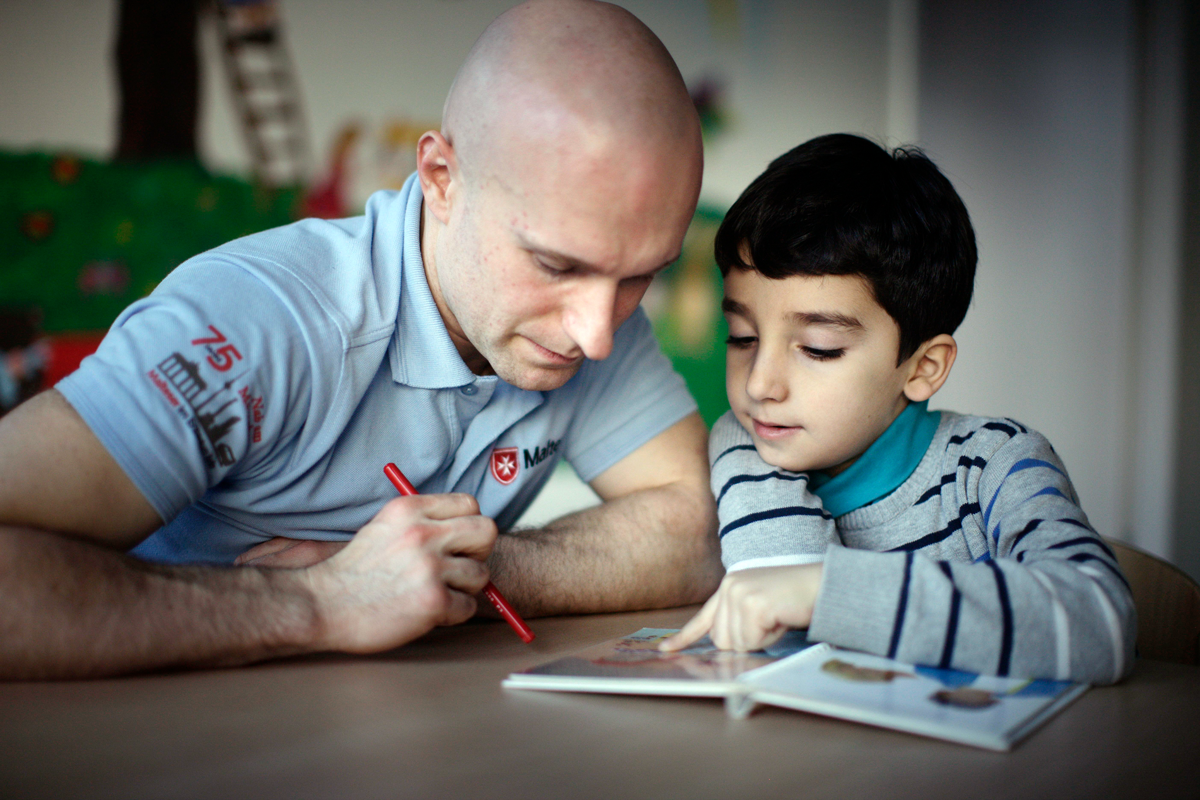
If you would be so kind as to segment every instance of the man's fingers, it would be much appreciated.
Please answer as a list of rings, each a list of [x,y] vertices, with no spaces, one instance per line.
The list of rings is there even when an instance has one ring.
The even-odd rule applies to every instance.
[[[326,560],[347,546],[347,541],[319,541],[311,540],[297,542],[292,546],[268,554],[246,558],[252,551],[247,551],[240,562],[241,565],[280,569],[285,568],[295,569],[308,567]]]
[[[389,522],[400,522],[415,515],[435,520],[446,520],[460,517],[476,515],[480,513],[477,500],[470,495],[461,493],[450,493],[396,497],[385,504],[375,518]]]
[[[456,625],[467,621],[475,615],[477,608],[477,603],[473,595],[458,591],[450,590],[448,596],[445,610],[439,625]]]
[[[472,595],[481,592],[489,580],[489,572],[485,564],[480,561],[469,558],[457,557],[445,557],[441,579],[449,588]]]
[[[704,636],[710,629],[714,615],[719,605],[718,595],[714,594],[701,609],[680,631],[661,642],[659,646],[660,651],[674,651],[683,649]]]
[[[289,549],[297,545],[300,540],[283,537],[275,537],[259,544],[247,550],[235,558],[234,564],[238,566],[245,565],[252,561]]]
[[[433,495],[426,496],[438,501],[425,509],[425,514],[432,519],[451,519],[457,517],[480,515],[480,509],[477,499],[471,495],[462,493],[449,493],[451,494]]]
[[[495,522],[478,514],[474,499],[467,495],[432,495],[396,498],[385,505],[369,524],[357,533],[353,541],[361,543],[354,550],[365,554],[375,548],[406,550],[412,548],[438,555],[460,555],[482,561],[490,555],[497,533]]]
[[[494,521],[487,517],[478,516],[441,523],[446,526],[446,531],[440,543],[442,552],[452,555],[462,556],[479,561],[486,560],[491,553],[498,535],[498,529]]]
[[[462,555],[479,560],[486,559],[490,554],[498,532],[494,521],[479,514],[478,504],[472,496],[464,494],[422,495],[397,498],[387,503],[374,518],[372,529],[390,530],[405,533],[409,542],[414,537],[422,546],[444,554]]]

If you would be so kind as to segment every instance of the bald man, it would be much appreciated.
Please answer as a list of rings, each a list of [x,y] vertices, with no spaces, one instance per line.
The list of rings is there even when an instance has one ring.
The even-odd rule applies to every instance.
[[[630,14],[610,4],[556,0],[523,4],[498,18],[474,45],[447,98],[442,130],[427,132],[418,143],[418,170],[402,190],[373,195],[363,217],[332,222],[308,220],[230,243],[183,263],[152,295],[128,308],[82,369],[0,421],[0,673],[7,677],[95,676],[170,666],[227,665],[309,651],[377,652],[476,614],[475,596],[490,577],[519,610],[531,616],[669,606],[703,600],[720,576],[703,425],[685,388],[657,348],[639,303],[653,276],[676,259],[700,189],[702,157],[698,122],[677,68],[657,38]],[[538,530],[508,531],[564,457],[605,501]],[[381,466],[397,461],[423,496],[395,499]]]

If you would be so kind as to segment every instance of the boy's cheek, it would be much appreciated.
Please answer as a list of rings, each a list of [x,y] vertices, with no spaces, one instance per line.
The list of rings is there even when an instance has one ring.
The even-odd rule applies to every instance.
[[[745,407],[745,385],[744,374],[730,366],[726,373],[726,393],[731,407],[741,420]]]

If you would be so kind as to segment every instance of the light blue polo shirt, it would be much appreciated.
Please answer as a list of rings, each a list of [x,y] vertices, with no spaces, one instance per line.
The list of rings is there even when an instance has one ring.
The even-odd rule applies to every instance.
[[[523,391],[493,376],[474,376],[457,353],[429,292],[420,251],[421,189],[414,176],[400,190],[375,193],[362,217],[333,221],[309,219],[232,242],[185,261],[150,294],[121,313],[96,353],[57,386],[167,524],[132,552],[155,561],[230,563],[240,552],[273,536],[328,540],[348,539],[396,494],[381,468],[395,461],[422,493],[467,492],[478,498],[482,512],[506,530],[531,502],[563,457],[588,481],[696,409],[687,389],[658,348],[648,321],[640,309],[616,333],[612,356],[601,362],[587,361],[565,386],[549,392]]]

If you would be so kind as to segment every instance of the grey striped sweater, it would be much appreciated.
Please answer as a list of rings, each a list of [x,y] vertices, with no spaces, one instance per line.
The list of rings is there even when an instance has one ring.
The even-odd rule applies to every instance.
[[[1112,683],[1132,669],[1136,622],[1130,591],[1112,553],[1089,524],[1060,459],[1044,437],[1014,421],[943,413],[933,441],[911,476],[887,497],[833,519],[807,485],[807,475],[771,467],[759,458],[749,435],[729,412],[713,426],[709,447],[713,492],[717,498],[723,561],[728,569],[824,561],[823,577],[809,632],[810,638],[910,662],[991,674]]]

